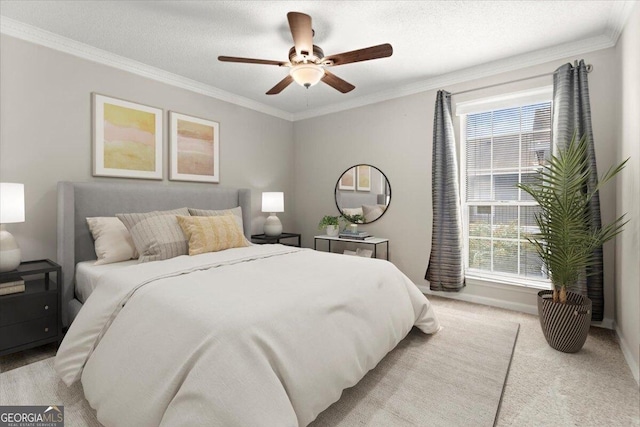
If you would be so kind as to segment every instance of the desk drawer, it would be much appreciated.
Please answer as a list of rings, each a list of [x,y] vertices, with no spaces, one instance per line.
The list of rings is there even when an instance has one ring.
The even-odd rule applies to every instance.
[[[0,327],[0,350],[3,350],[29,343],[57,336],[57,315],[46,317],[2,327]]]
[[[0,301],[0,327],[28,321],[48,316],[55,316],[57,313],[57,300],[58,296],[56,292],[44,292],[33,294],[24,294],[23,296]]]

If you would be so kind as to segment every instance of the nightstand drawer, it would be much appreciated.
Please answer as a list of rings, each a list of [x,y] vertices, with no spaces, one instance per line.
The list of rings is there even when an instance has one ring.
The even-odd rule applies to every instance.
[[[28,343],[54,337],[57,335],[57,315],[37,319],[8,326],[0,327],[0,350],[6,349],[19,346]]]
[[[23,295],[22,297],[0,300],[0,327],[36,319],[47,316],[55,316],[57,313],[57,293],[53,292],[44,292],[31,295]]]

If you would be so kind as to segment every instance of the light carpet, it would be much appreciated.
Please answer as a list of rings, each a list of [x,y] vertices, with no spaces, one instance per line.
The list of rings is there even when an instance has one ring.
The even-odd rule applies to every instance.
[[[519,329],[518,323],[489,319],[478,319],[453,309],[441,309],[436,312],[444,329],[431,337],[414,330],[370,372],[355,386],[345,391],[339,401],[320,414],[310,426],[353,426],[357,425],[376,426],[494,426]],[[5,405],[40,405],[61,404],[65,406],[66,426],[99,426],[94,413],[84,398],[81,385],[77,384],[68,388],[58,379],[53,369],[53,357],[0,374],[0,401]]]

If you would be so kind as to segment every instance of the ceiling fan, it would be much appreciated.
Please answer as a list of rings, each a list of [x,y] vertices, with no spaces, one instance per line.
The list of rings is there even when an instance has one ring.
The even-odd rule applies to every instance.
[[[347,93],[356,87],[330,72],[325,67],[330,67],[392,56],[393,51],[392,46],[388,43],[334,55],[326,56],[321,48],[313,44],[313,32],[311,17],[303,13],[295,12],[289,12],[287,16],[294,43],[294,47],[289,50],[289,62],[225,56],[218,56],[219,61],[257,64],[274,65],[291,68],[289,74],[266,93],[268,95],[278,94],[294,81],[307,88],[316,84],[321,81],[343,93]]]

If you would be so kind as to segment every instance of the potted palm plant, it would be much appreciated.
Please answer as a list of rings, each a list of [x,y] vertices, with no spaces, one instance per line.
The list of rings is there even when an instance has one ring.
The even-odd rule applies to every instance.
[[[580,294],[570,291],[589,266],[592,274],[600,267],[594,258],[594,250],[620,233],[625,225],[624,215],[612,222],[599,228],[593,227],[589,210],[589,203],[599,189],[623,169],[626,161],[609,169],[592,189],[586,190],[591,173],[588,161],[586,136],[577,140],[575,133],[567,148],[561,149],[543,165],[536,182],[532,184],[518,184],[519,188],[529,194],[539,205],[539,210],[535,217],[539,232],[526,237],[542,260],[552,283],[553,289],[538,292],[538,309],[542,330],[549,345],[557,350],[570,353],[580,350],[586,341],[591,319],[591,300]]]

